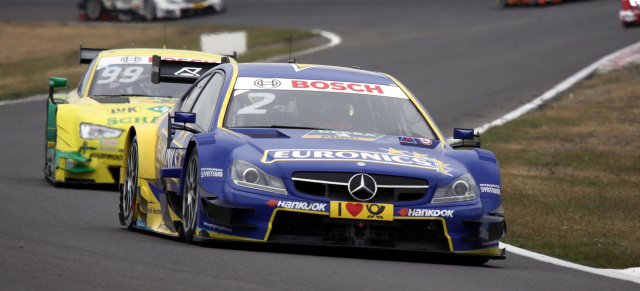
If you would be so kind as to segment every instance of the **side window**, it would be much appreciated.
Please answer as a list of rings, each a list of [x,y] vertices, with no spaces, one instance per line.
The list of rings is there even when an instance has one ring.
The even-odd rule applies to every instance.
[[[87,69],[83,75],[83,76],[77,89],[77,94],[81,97],[83,97],[84,91],[85,91],[89,81],[92,70],[93,72],[94,67],[96,64],[97,57],[90,62],[90,63],[87,68]]]
[[[211,80],[203,90],[194,107],[192,112],[196,113],[196,124],[203,129],[208,131],[210,128],[220,93],[224,83],[224,75],[219,72],[215,72]]]
[[[211,75],[208,76],[202,79],[194,86],[192,90],[185,99],[182,103],[179,111],[182,112],[187,112],[191,111],[191,109],[199,94],[207,83],[208,81],[211,77]]]

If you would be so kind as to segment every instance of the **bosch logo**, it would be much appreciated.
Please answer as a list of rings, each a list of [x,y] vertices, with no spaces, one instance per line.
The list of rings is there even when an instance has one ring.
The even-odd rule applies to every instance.
[[[360,173],[355,175],[349,180],[348,187],[349,192],[353,198],[359,201],[368,201],[375,197],[377,190],[377,185],[374,179],[370,175]]]
[[[122,57],[121,60],[122,63],[137,63],[142,61],[142,58],[137,56],[124,56],[126,57]]]
[[[281,84],[281,82],[279,80],[275,79],[259,79],[254,82],[254,84],[255,86],[261,88],[276,88],[280,86]]]

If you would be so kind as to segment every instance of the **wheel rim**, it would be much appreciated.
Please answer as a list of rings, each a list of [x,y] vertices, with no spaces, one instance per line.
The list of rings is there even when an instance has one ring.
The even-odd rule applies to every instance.
[[[137,146],[137,142],[133,141],[128,158],[127,163],[123,188],[124,192],[122,198],[122,212],[124,217],[127,224],[130,225],[133,219],[133,215],[134,211],[137,186],[138,167],[137,158],[138,153]]]
[[[190,160],[189,165],[186,176],[185,187],[184,199],[183,214],[183,222],[185,229],[186,233],[191,233],[195,231],[197,208],[198,203],[197,199],[198,179],[197,174],[198,160],[196,155],[192,155]]]
[[[87,18],[94,20],[99,18],[101,11],[101,5],[100,0],[88,0],[86,4],[86,12]]]

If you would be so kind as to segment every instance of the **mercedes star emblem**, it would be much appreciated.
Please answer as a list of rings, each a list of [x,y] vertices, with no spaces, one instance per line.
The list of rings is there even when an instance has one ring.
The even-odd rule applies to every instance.
[[[359,201],[367,201],[372,199],[375,195],[377,191],[377,185],[374,179],[369,175],[360,173],[355,175],[349,180],[348,187],[349,192],[353,198]]]

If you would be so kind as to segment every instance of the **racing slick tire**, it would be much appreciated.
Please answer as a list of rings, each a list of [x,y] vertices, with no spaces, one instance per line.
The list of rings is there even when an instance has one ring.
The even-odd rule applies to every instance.
[[[153,0],[144,0],[144,5],[142,9],[142,16],[145,20],[150,21],[155,19],[156,17],[156,8],[155,4]]]
[[[184,237],[188,243],[193,243],[194,241],[199,205],[198,191],[199,187],[199,178],[198,176],[199,170],[197,150],[195,147],[190,155],[187,166],[185,177],[183,196],[183,203],[182,216],[183,224],[182,231]]]
[[[54,186],[59,186],[60,184],[58,181],[57,183],[55,177],[56,167],[56,161],[55,148],[48,148],[46,140],[45,142],[45,159],[44,172],[45,178],[48,182]]]
[[[102,0],[85,0],[84,6],[85,12],[87,19],[92,21],[99,20],[103,12],[103,9]]]
[[[119,209],[120,211],[119,216],[122,224],[126,226],[129,229],[133,229],[135,225],[135,213],[137,198],[139,166],[137,136],[134,136],[131,144],[125,172],[124,183],[120,191],[120,199]]]

